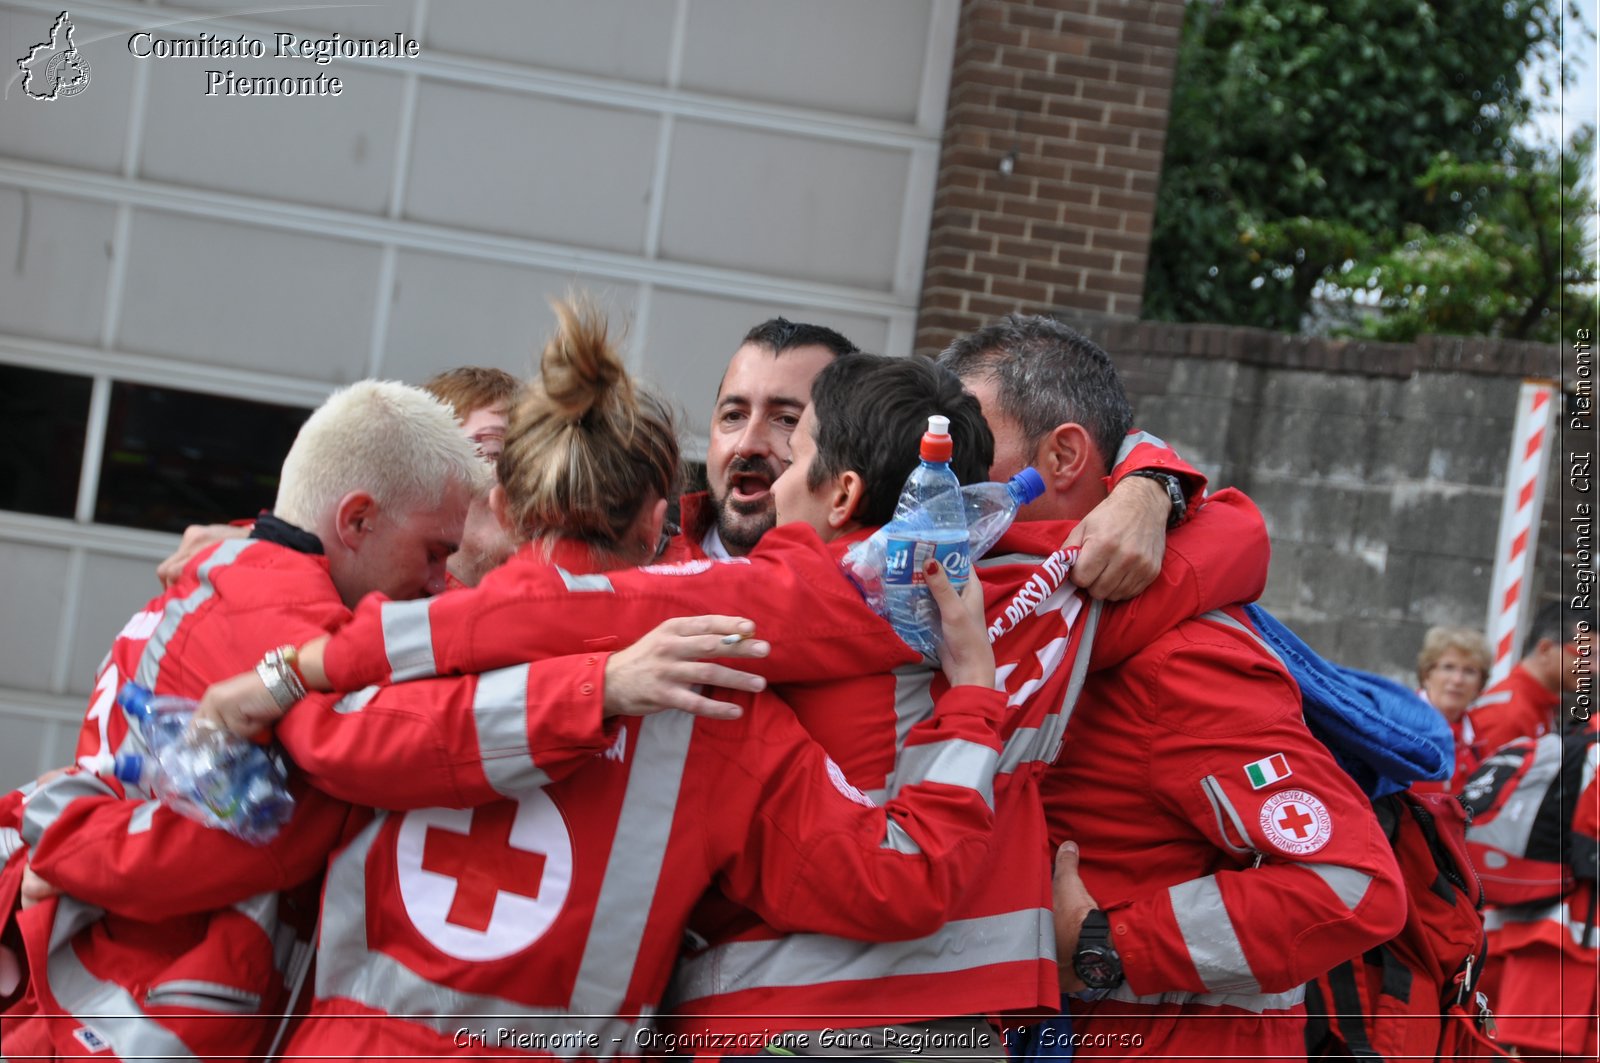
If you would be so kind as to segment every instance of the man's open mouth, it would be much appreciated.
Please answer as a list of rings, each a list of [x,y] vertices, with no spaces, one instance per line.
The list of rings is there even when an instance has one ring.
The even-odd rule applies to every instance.
[[[735,503],[746,504],[756,503],[770,497],[773,478],[765,472],[742,472],[732,474],[729,479],[730,488],[729,496]]]

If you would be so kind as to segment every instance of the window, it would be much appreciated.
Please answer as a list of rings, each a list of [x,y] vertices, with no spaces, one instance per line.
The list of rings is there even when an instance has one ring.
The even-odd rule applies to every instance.
[[[274,503],[281,464],[309,410],[300,408],[128,383],[113,383],[94,517],[96,522],[165,531],[180,531],[187,525],[253,517]]]
[[[92,386],[92,378],[0,364],[0,509],[70,519],[74,516],[83,458]]]

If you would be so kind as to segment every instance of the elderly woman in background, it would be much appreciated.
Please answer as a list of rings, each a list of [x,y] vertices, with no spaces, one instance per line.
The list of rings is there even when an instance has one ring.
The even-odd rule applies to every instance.
[[[1487,752],[1476,744],[1468,708],[1484,689],[1491,661],[1488,645],[1482,633],[1468,628],[1436,626],[1427,631],[1418,659],[1417,672],[1421,686],[1419,692],[1450,724],[1455,741],[1456,757],[1454,772],[1448,781],[1416,783],[1414,790],[1456,793]]]

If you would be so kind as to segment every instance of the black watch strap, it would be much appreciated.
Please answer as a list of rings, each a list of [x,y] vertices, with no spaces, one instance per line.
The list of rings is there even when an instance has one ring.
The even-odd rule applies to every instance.
[[[1168,530],[1174,528],[1187,517],[1188,505],[1182,482],[1175,474],[1155,469],[1136,469],[1124,474],[1128,477],[1141,477],[1150,479],[1161,485],[1167,494],[1172,506],[1167,523]]]
[[[1077,945],[1073,958],[1074,971],[1087,987],[1093,990],[1109,990],[1122,984],[1124,980],[1120,957],[1111,941],[1109,918],[1103,910],[1093,909],[1086,916],[1080,927]]]

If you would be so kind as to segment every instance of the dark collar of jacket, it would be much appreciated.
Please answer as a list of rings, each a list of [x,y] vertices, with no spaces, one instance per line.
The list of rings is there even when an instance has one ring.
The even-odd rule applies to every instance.
[[[320,556],[326,552],[317,536],[275,516],[267,510],[261,512],[249,537],[283,546],[301,553]]]

